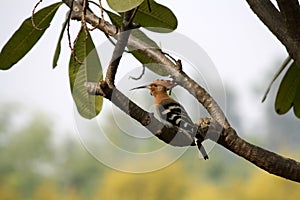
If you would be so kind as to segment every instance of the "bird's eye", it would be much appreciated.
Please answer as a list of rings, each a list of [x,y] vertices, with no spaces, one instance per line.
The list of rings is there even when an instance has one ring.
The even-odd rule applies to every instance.
[[[153,84],[153,87],[157,87],[157,84]]]

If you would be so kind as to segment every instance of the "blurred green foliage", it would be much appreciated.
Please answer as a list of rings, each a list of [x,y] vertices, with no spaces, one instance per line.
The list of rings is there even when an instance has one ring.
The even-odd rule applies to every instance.
[[[266,173],[220,147],[215,145],[209,161],[197,160],[197,151],[191,147],[181,158],[171,165],[163,169],[154,172],[138,174],[123,173],[106,167],[91,157],[73,137],[55,143],[54,137],[58,137],[64,133],[54,133],[53,124],[44,114],[29,114],[25,115],[22,109],[12,109],[13,106],[0,106],[0,160],[0,200],[28,199],[39,200],[56,200],[107,199],[112,200],[117,199],[132,200],[139,199],[152,200],[161,199],[166,200],[171,199],[182,200],[203,199],[207,200],[220,199],[274,199],[298,199],[300,195],[300,185]],[[141,166],[147,164],[142,162]],[[154,161],[150,159],[149,163]]]

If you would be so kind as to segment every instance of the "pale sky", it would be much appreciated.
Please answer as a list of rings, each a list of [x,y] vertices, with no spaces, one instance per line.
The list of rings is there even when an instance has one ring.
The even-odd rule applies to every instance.
[[[177,32],[191,39],[204,49],[216,67],[220,77],[224,83],[232,89],[237,96],[237,107],[242,113],[242,121],[246,131],[259,121],[266,104],[261,104],[261,98],[280,63],[284,60],[287,55],[285,48],[259,20],[250,9],[245,1],[233,0],[224,1],[220,0],[213,0],[207,1],[201,0],[193,1],[171,0],[158,1],[168,6],[175,14],[179,22]],[[0,90],[1,102],[20,102],[30,108],[48,113],[57,126],[63,125],[67,130],[74,130],[73,103],[69,88],[68,73],[69,50],[67,40],[63,42],[62,54],[56,69],[52,70],[52,60],[59,33],[55,31],[60,28],[67,10],[65,5],[59,11],[51,26],[38,43],[27,55],[10,70],[6,71],[0,71]],[[0,47],[1,49],[13,33],[21,24],[24,19],[30,16],[36,1],[28,0],[26,1],[19,1],[17,7],[13,1],[3,1],[0,8],[0,24],[2,28],[0,35]],[[259,89],[261,93],[259,98],[252,96],[254,86]],[[42,6],[47,6],[55,1],[43,1]],[[266,101],[273,103],[273,98]],[[245,122],[250,119],[253,124]],[[273,88],[271,92],[275,92],[276,88]]]

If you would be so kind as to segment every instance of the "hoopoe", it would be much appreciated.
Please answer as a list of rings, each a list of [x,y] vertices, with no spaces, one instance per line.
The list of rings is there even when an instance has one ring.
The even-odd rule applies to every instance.
[[[137,89],[146,88],[150,90],[150,94],[154,97],[154,102],[157,113],[163,123],[168,127],[174,126],[178,127],[180,132],[191,138],[192,143],[191,144],[192,146],[196,145],[203,156],[205,160],[209,158],[204,148],[201,143],[204,140],[196,137],[197,129],[198,127],[194,124],[189,116],[183,106],[173,99],[167,94],[167,90],[171,92],[172,88],[177,85],[175,82],[167,80],[156,80],[149,84],[149,85],[137,87],[131,90]]]

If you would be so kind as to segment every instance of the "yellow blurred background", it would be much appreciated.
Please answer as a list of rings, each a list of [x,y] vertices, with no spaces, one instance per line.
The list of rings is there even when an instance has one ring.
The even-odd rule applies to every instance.
[[[50,119],[44,113],[29,111],[22,107],[9,104],[0,107],[1,114],[0,125],[0,181],[0,200],[30,199],[39,200],[74,200],[89,199],[94,200],[99,199],[116,200],[120,199],[129,200],[141,199],[150,200],[182,200],[203,199],[207,200],[222,199],[250,199],[270,199],[275,200],[290,199],[294,200],[300,198],[300,188],[299,184],[269,174],[265,172],[217,145],[212,150],[208,161],[197,159],[197,149],[190,147],[177,161],[162,169],[147,173],[125,173],[105,166],[91,156],[73,136],[57,141],[59,133],[55,132]],[[286,146],[278,149],[278,151],[299,160],[299,149],[294,152]],[[140,163],[140,168],[153,162],[160,162],[158,159]],[[160,155],[164,157],[169,155]]]

